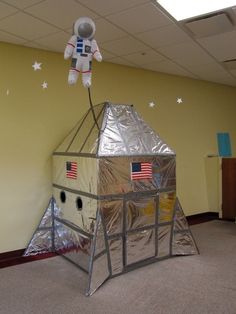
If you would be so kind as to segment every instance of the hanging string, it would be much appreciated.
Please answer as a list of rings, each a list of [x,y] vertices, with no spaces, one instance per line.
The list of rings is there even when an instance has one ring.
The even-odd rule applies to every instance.
[[[90,106],[92,113],[94,121],[97,126],[98,130],[100,131],[99,125],[98,125],[94,110],[92,102],[90,88],[88,88],[88,92],[89,98]]]

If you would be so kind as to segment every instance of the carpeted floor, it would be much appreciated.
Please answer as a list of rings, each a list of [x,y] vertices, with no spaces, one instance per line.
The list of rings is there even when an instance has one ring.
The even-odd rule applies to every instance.
[[[21,314],[25,313],[36,314],[42,313],[69,314],[75,313],[88,314],[116,314],[180,314],[236,314],[236,227],[234,223],[215,220],[190,227],[191,228],[201,254],[196,256],[178,257],[152,264],[108,281],[91,297],[85,297],[82,293],[80,282],[82,279],[80,271],[61,257],[52,258],[6,268],[0,269],[0,314]]]

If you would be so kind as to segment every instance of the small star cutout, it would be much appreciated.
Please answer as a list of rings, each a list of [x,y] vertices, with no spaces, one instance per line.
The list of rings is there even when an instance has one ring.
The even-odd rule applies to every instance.
[[[149,101],[149,107],[152,108],[156,105],[155,104],[152,100],[150,103]]]
[[[32,66],[34,69],[34,71],[41,70],[41,67],[42,63],[38,63],[36,60]]]
[[[45,81],[44,81],[41,86],[42,86],[43,89],[47,89],[48,87],[48,83]]]
[[[177,102],[178,104],[183,103],[183,102],[182,98],[177,98]]]

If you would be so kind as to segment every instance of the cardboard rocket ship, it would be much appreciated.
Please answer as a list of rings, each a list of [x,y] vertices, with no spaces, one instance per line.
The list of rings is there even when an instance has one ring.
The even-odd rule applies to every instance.
[[[96,122],[90,109],[53,154],[53,196],[45,213],[24,255],[36,254],[43,252],[53,251],[62,255],[82,269],[87,279],[86,294],[90,295],[108,279],[149,263],[178,255],[198,254],[198,250],[188,226],[185,216],[176,195],[176,176],[175,169],[176,157],[174,152],[159,136],[155,131],[150,128],[131,105],[122,105],[107,103],[103,103],[94,107]]]

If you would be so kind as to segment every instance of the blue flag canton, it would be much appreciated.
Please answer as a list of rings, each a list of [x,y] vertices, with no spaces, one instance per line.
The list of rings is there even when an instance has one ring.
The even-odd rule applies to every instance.
[[[140,172],[141,170],[141,163],[139,162],[137,163],[132,163],[132,172]]]

